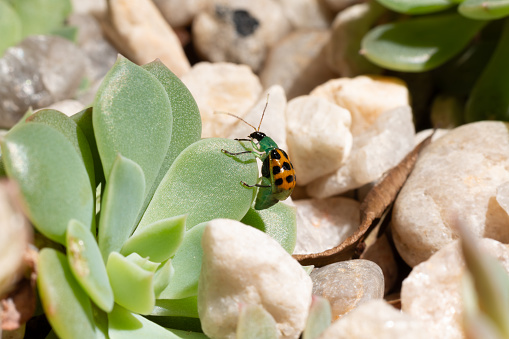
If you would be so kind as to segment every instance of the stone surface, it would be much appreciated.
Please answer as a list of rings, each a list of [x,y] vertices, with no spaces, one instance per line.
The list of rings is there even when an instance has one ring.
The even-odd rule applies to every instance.
[[[395,285],[398,278],[399,269],[392,247],[386,234],[381,235],[375,242],[366,249],[361,256],[362,259],[370,260],[376,263],[382,270],[384,277],[384,295],[388,293]]]
[[[297,209],[297,241],[294,254],[301,254],[318,253],[334,247],[338,245],[354,232],[359,227],[360,221],[359,202],[352,199],[341,197],[335,197],[323,199],[302,199],[293,201]]]
[[[449,132],[429,145],[420,156],[411,174],[400,192],[393,209],[392,226],[394,242],[401,256],[411,267],[425,260],[441,248],[457,238],[456,228],[457,220],[456,216],[467,211],[470,231],[478,236],[493,238],[502,242],[509,242],[509,216],[498,203],[496,197],[498,187],[509,181],[509,135],[508,124],[501,122],[490,122],[486,121],[461,126]]]
[[[305,185],[318,178],[336,171],[348,159],[352,146],[352,136],[350,132],[351,118],[350,112],[322,98],[309,96],[301,96],[289,101],[286,115],[288,151],[298,177],[300,185]]]
[[[109,25],[105,25],[106,31],[109,35],[111,40],[115,42],[116,46],[132,60],[138,64],[146,64],[158,58],[174,73],[180,77],[190,69],[190,65],[184,52],[181,44],[177,36],[173,30],[168,24],[152,1],[140,0],[111,0],[109,3]]]
[[[107,10],[107,0],[89,0],[85,1],[81,0],[71,0],[72,5],[73,13],[80,14],[92,14],[98,16],[104,15]]]
[[[322,339],[363,339],[367,338],[388,339],[426,339],[441,338],[432,333],[427,324],[406,314],[401,312],[382,300],[370,300],[357,308],[343,318],[336,321],[317,338]]]
[[[72,97],[76,92],[85,74],[85,68],[86,58],[77,46],[68,40],[54,36],[31,36],[23,41],[17,46],[7,49],[0,61],[0,127],[8,128],[13,126],[23,115],[29,107],[36,108],[44,107],[54,102]]]
[[[276,0],[281,6],[284,15],[289,21],[294,29],[309,28],[317,28],[328,29],[333,18],[332,14],[321,0]]]
[[[265,88],[276,83],[283,86],[289,99],[297,96],[307,94],[315,87],[336,76],[334,72],[327,66],[325,54],[325,45],[329,40],[330,34],[328,30],[318,30],[298,30],[288,34],[275,45],[270,50],[263,68],[260,74],[260,78]]]
[[[306,188],[308,194],[312,197],[323,198],[346,192],[378,179],[388,170],[397,165],[414,147],[414,137],[415,133],[410,106],[403,106],[386,112],[378,117],[373,125],[359,135],[354,135],[351,153],[345,164],[335,172],[317,179],[308,184]]]
[[[281,6],[272,0],[260,0],[256,1],[242,0],[223,0],[215,2],[211,2],[208,7],[194,18],[192,30],[194,45],[198,52],[208,60],[214,62],[226,61],[248,65],[255,71],[259,70],[266,56],[268,48],[289,32],[291,26],[288,20],[284,15]]]
[[[508,214],[509,214],[509,182],[506,182],[497,187],[496,196],[496,200],[497,202],[504,211]]]
[[[172,28],[183,27],[189,25],[192,21],[195,15],[205,8],[209,1],[205,0],[188,0],[184,1],[180,0],[154,0],[154,2],[166,20]]]
[[[275,318],[280,338],[298,338],[304,327],[311,301],[312,281],[301,266],[273,239],[259,230],[236,221],[224,219],[216,219],[207,224],[202,237],[203,261],[198,290],[198,310],[204,334],[212,338],[235,338],[240,305],[260,305]]]
[[[214,111],[221,111],[230,113],[238,116],[243,117],[258,99],[262,91],[262,87],[258,78],[247,66],[228,63],[214,63],[202,62],[193,66],[190,72],[184,75],[181,79],[188,88],[195,99],[200,110],[202,121],[202,137],[226,137],[231,133],[233,126],[237,124],[238,120],[230,116],[222,114],[214,114]]]
[[[320,268],[314,269],[310,275],[313,282],[313,294],[321,296],[329,300],[333,319],[338,319],[357,307],[370,300],[377,299],[382,299],[384,294],[384,279],[382,271],[378,265],[368,260],[356,259],[332,264]]]
[[[313,90],[309,95],[323,97],[336,104],[350,111],[352,115],[352,125],[351,130],[354,137],[366,130],[372,125],[381,114],[389,110],[402,106],[409,105],[409,94],[408,90],[403,82],[397,78],[377,76],[359,76],[354,78],[342,78],[331,80]]]
[[[466,338],[462,329],[463,305],[461,293],[461,280],[465,270],[465,266],[460,247],[459,241],[454,241],[437,252],[426,261],[414,267],[411,273],[403,282],[401,293],[402,310],[416,318],[427,322],[436,332],[441,334],[441,338],[455,339]],[[509,271],[509,246],[490,239],[480,239],[479,244],[480,249],[493,256]]]
[[[361,0],[323,0],[323,2],[332,12],[336,13],[341,11],[357,3],[361,2]]]

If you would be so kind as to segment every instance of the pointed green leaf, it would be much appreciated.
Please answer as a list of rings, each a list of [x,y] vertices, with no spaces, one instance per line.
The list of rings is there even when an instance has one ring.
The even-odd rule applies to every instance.
[[[195,318],[199,318],[197,306],[197,296],[191,296],[191,297],[180,299],[160,299],[156,300],[156,305],[151,315],[156,316],[186,317]]]
[[[140,266],[129,259],[116,252],[111,252],[108,259],[106,267],[109,279],[113,290],[115,302],[124,307],[134,312],[142,314],[148,314],[152,312],[155,304],[155,297],[153,287],[153,279],[154,273]]]
[[[376,0],[380,3],[386,7],[397,12],[408,14],[424,14],[436,12],[441,11],[450,7],[454,6],[456,1],[444,0]]]
[[[442,64],[460,52],[480,30],[487,22],[468,19],[458,14],[453,13],[414,18],[399,22],[377,26],[366,35],[362,42],[362,52],[368,59],[376,64],[389,69],[408,72],[420,72],[432,69]]]
[[[34,123],[25,123],[15,127],[6,135],[2,144],[2,156],[9,177],[13,179],[19,184],[28,212],[28,216],[36,228],[43,234],[53,240],[65,245],[65,234],[69,220],[76,219],[88,227],[91,227],[94,213],[95,195],[91,188],[90,181],[82,160],[69,140],[57,130],[44,124]]]
[[[266,233],[276,240],[288,253],[292,254],[296,244],[297,231],[296,212],[295,207],[282,203],[277,203],[277,204],[267,209],[261,210],[249,209],[249,210],[241,221],[245,224],[252,226]]]
[[[114,162],[118,153],[135,162],[141,167],[145,176],[145,191],[144,198],[152,186],[158,174],[169,147],[172,130],[172,116],[170,102],[164,88],[158,80],[148,72],[124,58],[120,56],[101,84],[95,99],[92,118],[97,145],[103,166],[105,177],[108,178]]]
[[[331,307],[329,301],[322,297],[313,295],[312,302],[310,307],[310,311],[306,322],[306,326],[303,335],[303,339],[313,339],[318,338],[323,331],[331,325],[332,319]]]
[[[135,252],[144,257],[149,257],[151,261],[157,262],[161,262],[166,260],[172,256],[180,245],[184,237],[186,216],[179,216],[171,218],[165,219],[149,225],[144,228],[137,231],[125,242],[120,253],[126,255]]]
[[[76,220],[71,220],[67,229],[66,240],[67,254],[70,267],[77,281],[98,307],[107,312],[111,311],[113,304],[113,292],[111,288],[104,263],[95,238],[87,228]]]
[[[19,16],[22,24],[22,33],[23,37],[30,35],[47,34],[64,24],[65,20],[72,10],[72,8],[70,0],[18,0],[10,2]]]
[[[37,283],[40,297],[45,314],[53,329],[60,338],[80,338],[89,339],[95,337],[94,326],[91,304],[87,294],[83,291],[74,277],[70,269],[65,255],[53,249],[45,248],[39,252]]]
[[[20,41],[22,37],[22,32],[21,21],[18,15],[14,10],[9,3],[3,0],[0,0],[0,32],[2,32],[2,37],[0,40],[0,57],[2,56],[5,50],[9,47],[14,45]]]
[[[98,241],[102,256],[105,262],[112,251],[120,251],[124,243],[131,235],[135,226],[134,224],[143,200],[145,189],[145,182],[142,169],[134,162],[120,155],[118,155],[114,163],[106,185],[102,201],[99,228]]]
[[[198,286],[198,282],[201,270],[203,251],[201,245],[201,240],[205,227],[208,223],[202,223],[194,227],[186,233],[183,241],[172,260],[172,265],[175,271],[173,276],[168,285],[160,294],[158,299],[181,299],[197,295]]]
[[[509,0],[466,0],[459,5],[458,10],[464,16],[472,19],[483,20],[493,20],[508,16],[509,14]]]
[[[170,259],[168,259],[160,264],[156,271],[154,275],[154,291],[156,299],[159,298],[160,293],[165,289],[171,280],[174,275],[174,269],[172,263]]]
[[[108,314],[109,326],[108,334],[111,339],[137,339],[141,338],[162,339],[179,339],[179,337],[171,332],[151,321],[137,314],[132,313],[118,305],[115,305],[113,311]]]
[[[261,305],[241,305],[238,323],[237,322],[236,339],[278,339],[278,333],[276,325],[276,322],[270,313],[265,310]]]
[[[252,184],[256,183],[258,179],[258,169],[254,157],[250,154],[243,154],[236,156],[230,156],[220,151],[224,149],[233,152],[241,152],[245,150],[237,140],[209,138],[201,140],[186,148],[177,158],[163,179],[147,209],[138,227],[142,228],[161,219],[187,214],[186,228],[189,229],[199,223],[208,221],[217,218],[226,218],[240,220],[245,214],[251,205],[255,192],[254,188],[247,188],[240,183],[242,181]]]

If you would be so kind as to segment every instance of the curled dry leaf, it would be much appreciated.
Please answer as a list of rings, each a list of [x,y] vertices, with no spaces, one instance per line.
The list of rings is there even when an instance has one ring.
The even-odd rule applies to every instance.
[[[351,259],[360,255],[364,247],[364,240],[379,222],[384,219],[397,195],[413,168],[420,152],[431,142],[432,134],[415,147],[397,166],[388,171],[379,183],[372,188],[365,198],[360,207],[361,219],[360,226],[356,232],[339,245],[335,247],[319,253],[305,254],[292,256],[303,265],[312,265],[319,267],[327,265],[332,263]]]

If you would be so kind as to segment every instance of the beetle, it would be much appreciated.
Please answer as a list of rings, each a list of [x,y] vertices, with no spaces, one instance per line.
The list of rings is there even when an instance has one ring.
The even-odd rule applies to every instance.
[[[241,180],[241,184],[246,187],[259,187],[254,208],[257,210],[262,210],[275,205],[278,201],[282,201],[288,198],[291,194],[296,185],[296,177],[294,168],[286,152],[278,147],[275,141],[260,130],[261,125],[268,103],[267,99],[258,128],[255,127],[240,117],[227,112],[217,112],[232,116],[242,121],[253,128],[255,132],[249,134],[248,138],[240,139],[234,139],[240,141],[250,141],[252,148],[246,151],[234,153],[223,149],[221,151],[226,154],[233,156],[247,153],[251,153],[262,161],[261,178],[261,182],[251,185]]]

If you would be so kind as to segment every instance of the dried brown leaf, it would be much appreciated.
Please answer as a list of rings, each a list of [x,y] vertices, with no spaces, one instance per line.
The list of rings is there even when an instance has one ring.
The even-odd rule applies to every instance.
[[[419,153],[431,142],[432,134],[415,147],[397,166],[388,171],[379,183],[372,188],[365,198],[360,207],[361,212],[360,225],[356,232],[353,234],[342,243],[335,247],[319,253],[305,254],[292,256],[303,265],[312,265],[319,267],[327,265],[332,263],[351,259],[359,256],[363,249],[363,241],[369,233],[388,212],[392,203],[411,172],[417,160]]]

